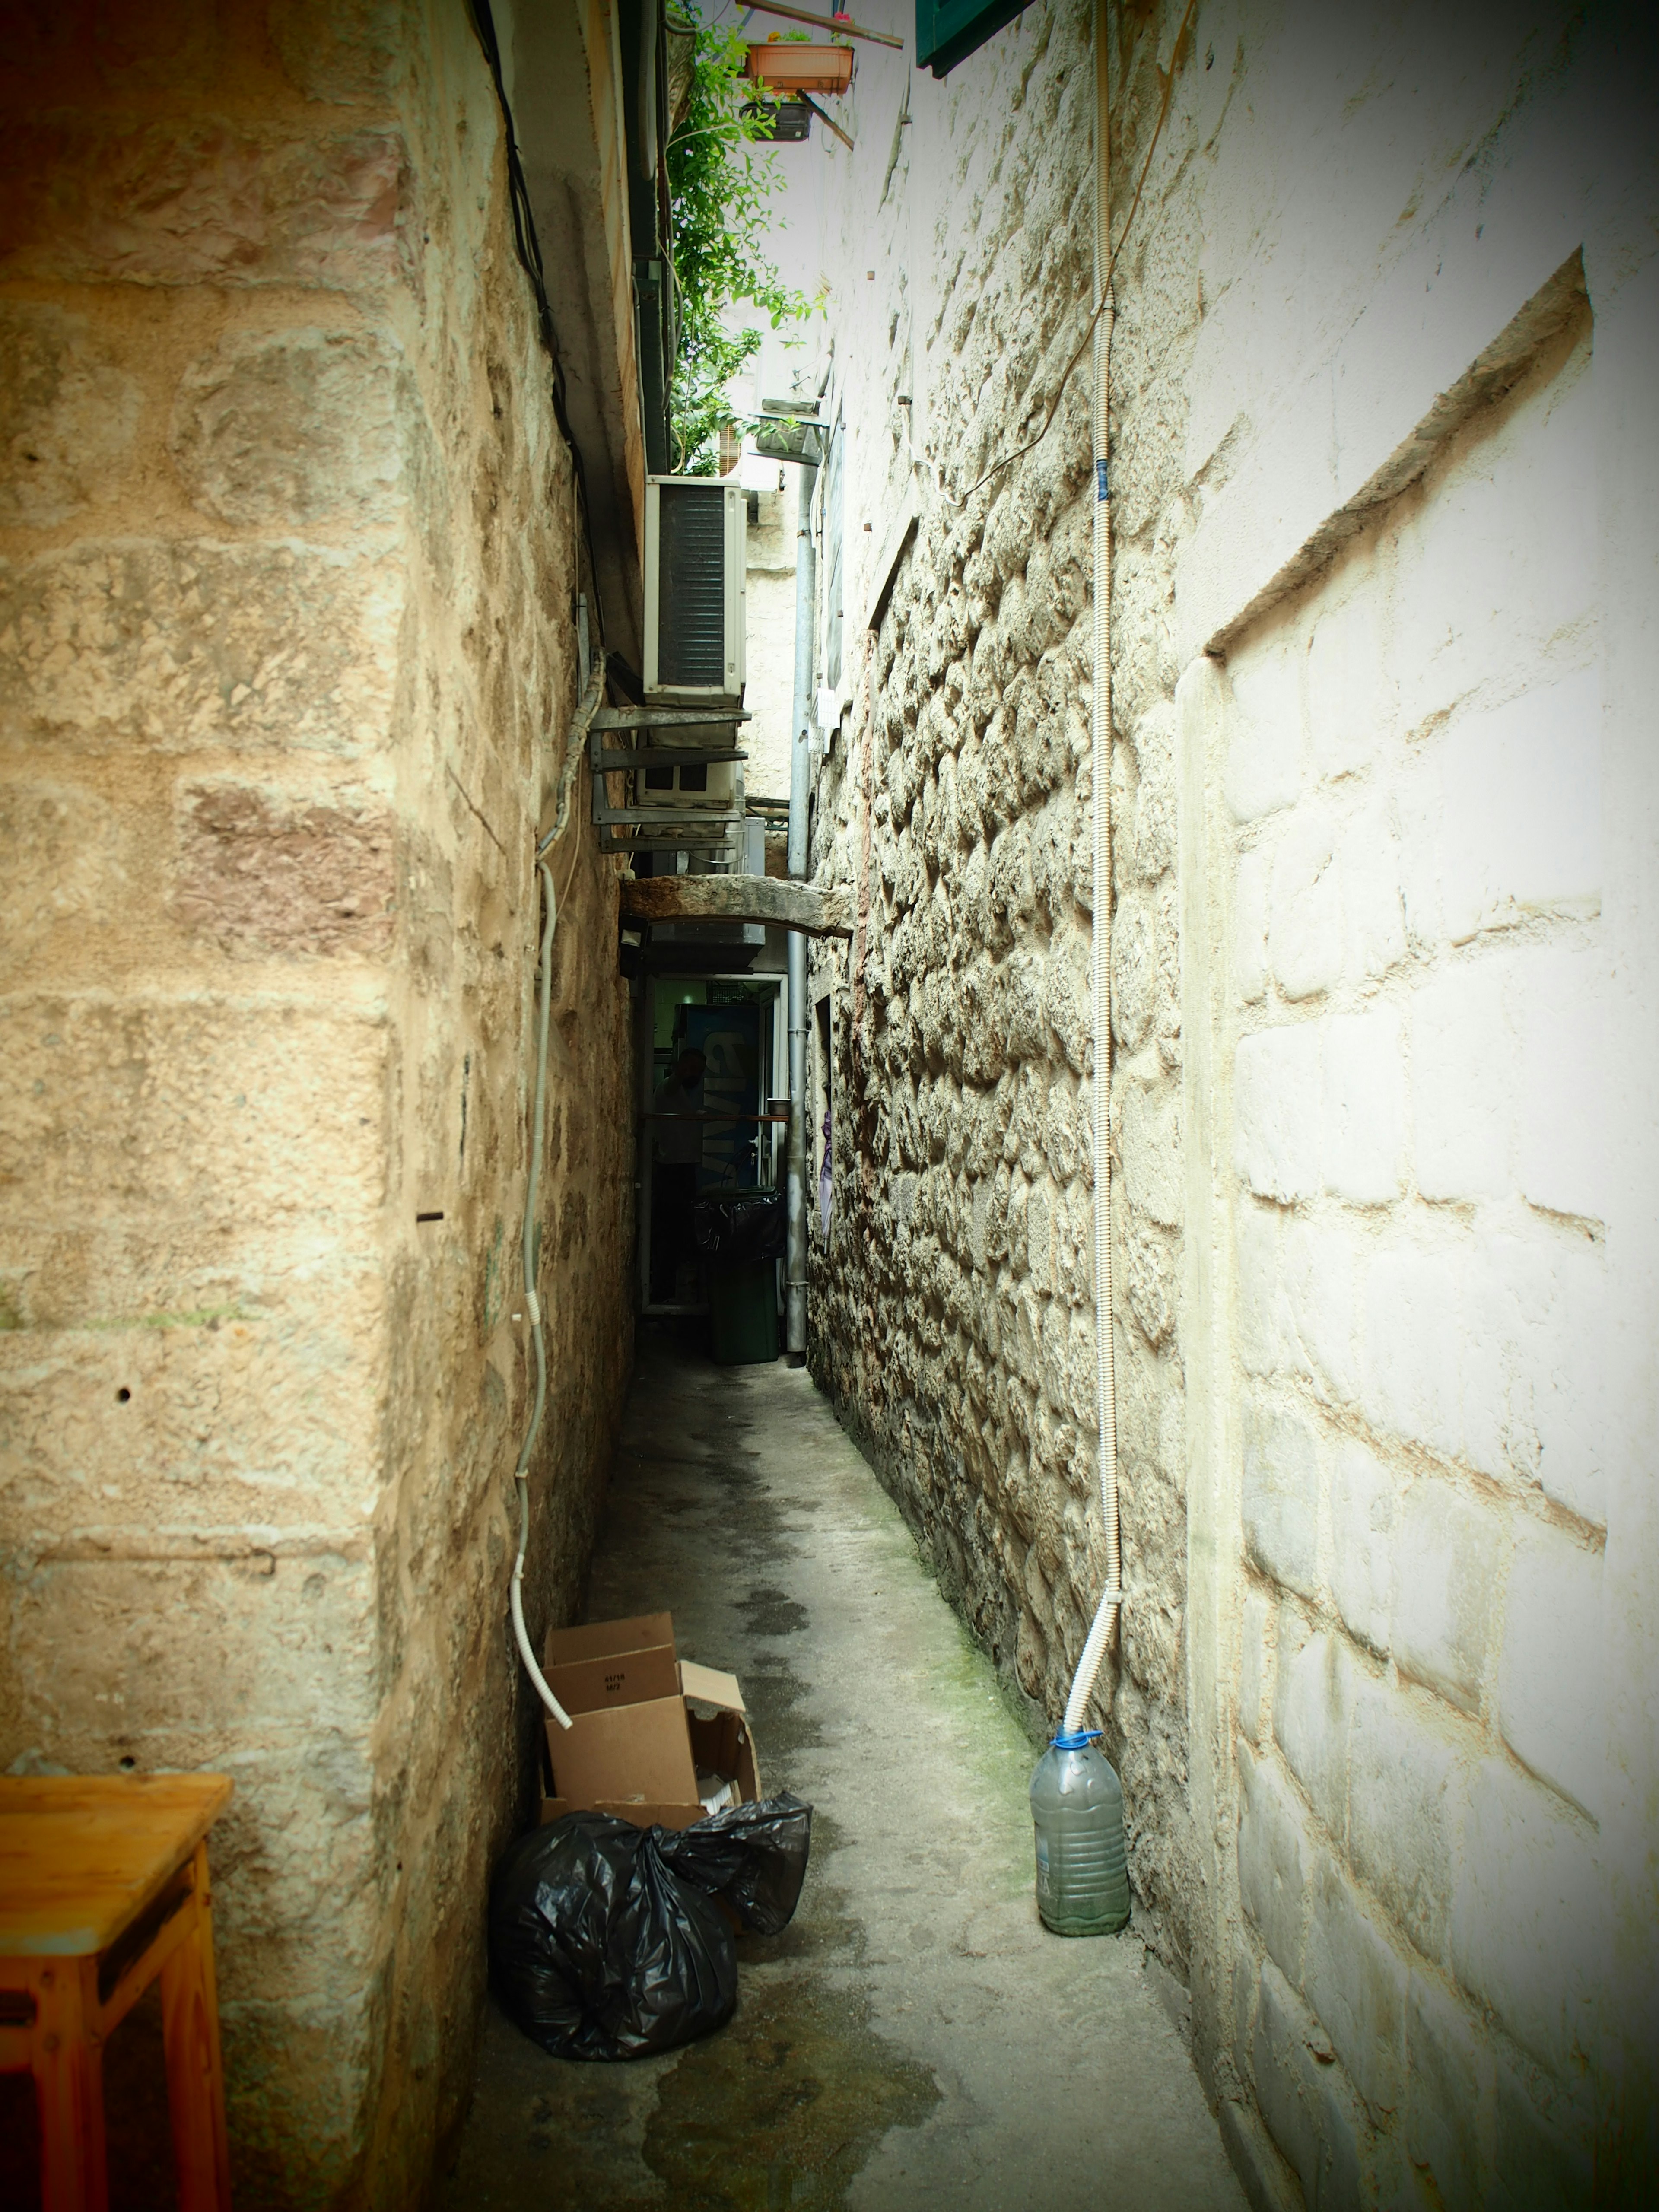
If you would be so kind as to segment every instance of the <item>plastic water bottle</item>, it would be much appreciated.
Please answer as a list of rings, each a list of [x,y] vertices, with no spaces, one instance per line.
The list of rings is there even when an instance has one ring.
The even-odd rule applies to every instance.
[[[1061,1936],[1090,1936],[1116,1932],[1130,1919],[1122,1793],[1117,1775],[1097,1746],[1098,1730],[1057,1735],[1036,1766],[1029,1793],[1035,1826],[1037,1905],[1043,1924]]]

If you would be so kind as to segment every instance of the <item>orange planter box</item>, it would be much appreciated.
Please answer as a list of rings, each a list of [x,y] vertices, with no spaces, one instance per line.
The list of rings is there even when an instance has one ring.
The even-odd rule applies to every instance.
[[[831,44],[817,45],[783,42],[750,43],[745,73],[750,78],[780,92],[843,94],[851,83],[854,56],[850,47]]]

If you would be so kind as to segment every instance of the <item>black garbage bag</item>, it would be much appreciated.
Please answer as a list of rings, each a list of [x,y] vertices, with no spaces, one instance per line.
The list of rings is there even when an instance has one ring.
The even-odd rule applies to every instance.
[[[781,1258],[785,1255],[787,1239],[785,1202],[781,1194],[768,1190],[708,1194],[697,1200],[693,1209],[693,1237],[698,1252],[705,1260],[731,1265]]]
[[[672,1870],[703,1890],[719,1894],[732,1909],[746,1930],[765,1936],[779,1934],[793,1917],[805,1879],[810,1850],[811,1808],[786,1791],[776,1797],[723,1810],[681,1832],[657,1830],[659,1855]]]
[[[504,1855],[491,1887],[489,1948],[493,1980],[505,2009],[525,2033],[556,2056],[585,2060],[626,2059],[665,2051],[715,2031],[732,2015],[738,1993],[732,1930],[714,1897],[724,1894],[744,1927],[774,1934],[787,1923],[798,1899],[810,1845],[811,1808],[786,1794],[753,1806],[732,1808],[678,1832],[590,1813],[574,1814],[520,1838]]]

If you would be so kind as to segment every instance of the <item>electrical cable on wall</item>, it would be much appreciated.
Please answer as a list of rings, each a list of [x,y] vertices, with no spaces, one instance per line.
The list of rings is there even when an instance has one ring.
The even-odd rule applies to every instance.
[[[1071,378],[1094,336],[1110,295],[1116,265],[1127,243],[1141,201],[1142,194],[1170,111],[1174,82],[1183,46],[1196,11],[1197,0],[1188,0],[1173,47],[1157,122],[1121,234],[1109,257],[1093,311],[1075,349],[1063,370],[1042,427],[1032,438],[999,460],[959,496],[952,495],[945,485],[942,469],[936,470],[938,492],[949,506],[960,508],[987,484],[1041,443],[1052,426]]]

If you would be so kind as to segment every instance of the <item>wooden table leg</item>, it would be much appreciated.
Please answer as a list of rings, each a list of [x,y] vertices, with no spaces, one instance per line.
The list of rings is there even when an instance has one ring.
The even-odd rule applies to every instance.
[[[195,1926],[164,1963],[160,1975],[167,2080],[180,2212],[230,2212],[229,2169],[206,1848],[203,1843],[195,1854]]]
[[[105,2147],[101,2049],[94,2025],[98,2016],[95,1960],[66,1958],[35,1966],[31,1976],[38,2009],[31,2036],[31,2067],[36,2091],[41,2166],[43,2212],[107,2212],[107,2169]]]

